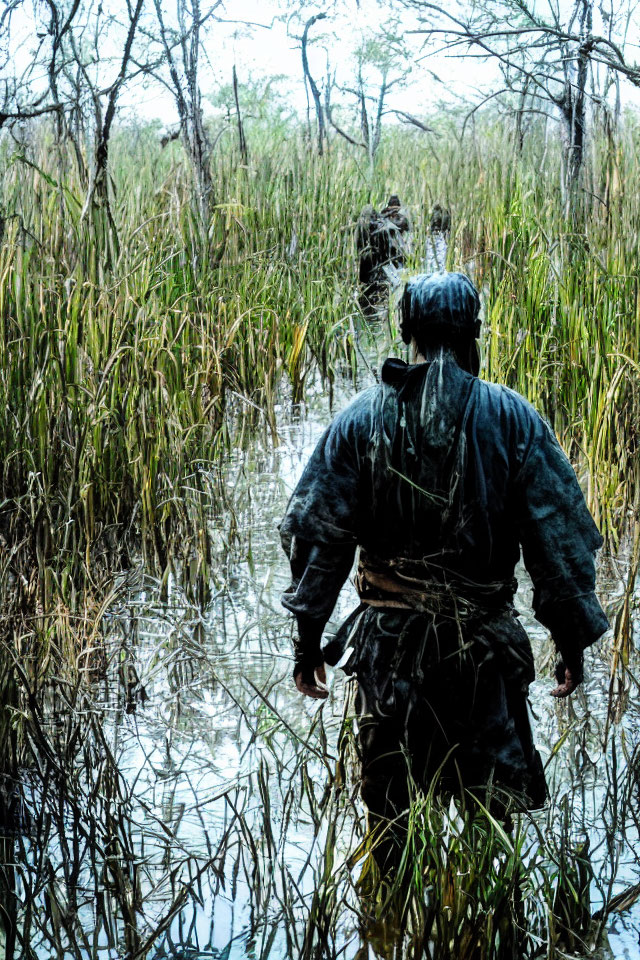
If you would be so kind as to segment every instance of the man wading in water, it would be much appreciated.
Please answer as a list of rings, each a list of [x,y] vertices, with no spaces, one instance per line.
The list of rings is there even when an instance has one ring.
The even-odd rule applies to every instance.
[[[503,816],[509,797],[531,809],[545,802],[546,784],[527,713],[527,693],[535,672],[531,646],[512,606],[520,548],[534,587],[533,606],[537,619],[550,630],[561,659],[552,696],[567,697],[583,680],[583,650],[603,634],[608,623],[594,592],[594,553],[602,544],[571,466],[546,423],[524,398],[510,389],[478,379],[479,296],[472,283],[460,273],[415,276],[407,285],[401,301],[401,338],[413,347],[415,364],[389,358],[381,370],[382,383],[363,392],[334,420],[317,446],[291,498],[280,531],[292,567],[292,583],[282,602],[298,619],[294,674],[297,689],[311,697],[326,697],[324,661],[334,665],[348,646],[354,649],[345,669],[357,675],[363,797],[373,822],[397,817],[408,806],[408,774],[425,790],[439,771],[439,791],[454,792],[464,787]],[[336,639],[321,650],[322,632],[351,568],[357,546],[360,552],[356,584],[362,602],[340,629]]]
[[[387,205],[379,214],[370,204],[363,209],[358,220],[356,231],[356,246],[358,253],[360,293],[359,298],[360,307],[366,317],[372,318],[382,306],[386,313],[386,303],[390,287],[399,282],[399,273],[411,248],[411,229],[408,217],[397,195],[391,195]]]

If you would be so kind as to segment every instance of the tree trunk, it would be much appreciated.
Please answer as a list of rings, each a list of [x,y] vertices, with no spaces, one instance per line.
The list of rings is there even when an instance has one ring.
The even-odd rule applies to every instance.
[[[360,101],[360,116],[362,140],[370,159],[371,157],[371,141],[370,128],[365,96],[362,84],[362,80],[360,79],[359,99]]]
[[[575,70],[568,71],[563,95],[559,103],[564,125],[565,149],[565,197],[567,217],[574,223],[580,203],[580,188],[584,157],[586,133],[586,105],[588,76],[590,56],[593,48],[593,40],[591,36],[592,20],[591,0],[583,0],[583,9],[581,19],[581,33],[582,41],[577,51],[577,59]]]
[[[377,151],[380,144],[382,131],[382,120],[384,109],[384,105],[388,88],[387,85],[387,76],[385,72],[382,79],[376,113],[376,117],[373,135],[371,139],[370,152],[370,162],[373,167]]]
[[[198,194],[197,199],[204,235],[208,232],[211,215],[211,207],[213,188],[211,176],[210,155],[210,148],[203,121],[201,102],[201,94],[198,82],[198,65],[200,49],[200,30],[201,16],[199,0],[192,0],[192,20],[189,45],[183,40],[184,61],[190,110],[189,112],[191,149],[192,160],[196,176]],[[183,37],[187,37],[183,20],[183,7],[179,4],[179,15]]]
[[[96,132],[96,143],[94,161],[81,219],[89,218],[93,228],[93,239],[98,245],[96,253],[102,253],[108,266],[112,266],[119,254],[119,240],[110,202],[108,164],[110,134],[114,118],[118,96],[125,79],[134,39],[144,0],[138,0],[131,14],[130,23],[118,77],[110,89],[103,123]]]
[[[574,86],[567,84],[562,109],[565,132],[566,165],[567,187],[568,192],[574,192],[578,189],[583,165],[584,156],[586,125],[586,86],[588,58],[581,54],[578,63],[578,70]]]
[[[248,165],[248,153],[247,146],[242,119],[239,101],[236,67],[234,63],[233,70],[233,87],[237,121],[239,144],[240,153],[244,166]]]
[[[208,233],[213,202],[213,188],[210,163],[211,151],[202,116],[201,97],[198,81],[199,38],[201,19],[199,1],[194,0],[191,10],[192,22],[190,28],[186,28],[183,2],[178,3],[178,17],[181,34],[182,57],[186,82],[182,81],[167,35],[160,0],[154,0],[162,44],[164,49],[180,123],[180,131],[185,151],[189,161],[193,177],[195,190],[195,208],[202,237],[206,237]]]
[[[315,106],[318,129],[318,139],[317,143],[318,155],[322,156],[324,142],[326,138],[326,129],[320,92],[310,72],[307,54],[308,33],[311,27],[318,21],[327,17],[327,13],[320,13],[310,18],[305,25],[301,42],[302,62],[304,75],[312,94]]]

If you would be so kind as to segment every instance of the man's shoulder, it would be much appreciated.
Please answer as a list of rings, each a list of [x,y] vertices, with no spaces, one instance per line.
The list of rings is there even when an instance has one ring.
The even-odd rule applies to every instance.
[[[354,427],[368,425],[370,421],[372,408],[381,390],[381,384],[376,384],[361,391],[346,404],[334,417],[331,424],[331,429],[344,431]]]
[[[485,380],[478,378],[478,397],[492,406],[498,405],[515,415],[528,420],[542,421],[542,417],[529,400],[515,390],[503,384]]]
[[[502,384],[478,379],[476,395],[476,410],[479,412],[484,431],[490,434],[500,433],[505,441],[510,436],[509,443],[521,452],[530,448],[532,444],[544,443],[554,438],[553,431],[546,419],[538,412],[531,402],[515,390]]]

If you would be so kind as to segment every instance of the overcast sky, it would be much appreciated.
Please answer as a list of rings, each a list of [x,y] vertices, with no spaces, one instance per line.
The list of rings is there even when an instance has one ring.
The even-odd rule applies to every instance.
[[[202,86],[204,92],[231,81],[232,68],[235,62],[240,81],[285,75],[279,87],[298,110],[306,110],[306,97],[302,71],[300,43],[300,18],[294,16],[295,4],[287,4],[281,0],[236,0],[227,4],[227,13],[220,16],[228,22],[215,22],[208,30],[205,45],[209,63],[203,67]],[[389,106],[419,114],[429,112],[437,101],[476,97],[478,87],[485,87],[497,78],[495,66],[477,60],[467,61],[463,72],[460,58],[442,53],[420,62],[421,39],[416,37],[411,45],[415,57],[404,61],[404,68],[412,67],[405,83],[394,86],[389,97]],[[321,88],[329,65],[332,72],[337,72],[337,83],[353,83],[355,51],[363,42],[378,35],[389,14],[378,0],[351,0],[329,14],[327,19],[316,24],[309,35],[308,55],[312,74]],[[136,109],[149,117],[165,117],[173,108],[161,90],[148,89],[143,96],[135,95]],[[369,71],[373,91],[376,78],[376,71]],[[244,26],[238,19],[265,26]],[[305,11],[304,20],[313,13]],[[287,5],[292,15],[287,19]]]
[[[279,87],[289,103],[299,110],[305,110],[306,99],[302,73],[299,37],[302,22],[316,11],[308,3],[302,16],[295,16],[300,6],[291,0],[228,0],[216,13],[223,22],[211,21],[206,29],[204,40],[205,58],[201,65],[201,87],[205,96],[223,84],[230,84],[234,63],[241,83],[250,79],[264,82],[276,75],[285,75]],[[482,93],[497,88],[499,75],[495,62],[474,56],[461,57],[467,48],[457,47],[424,55],[421,36],[408,41],[408,56],[401,60],[400,70],[412,68],[405,82],[393,87],[388,99],[388,106],[419,115],[431,112],[441,102],[477,102]],[[383,22],[400,15],[402,28],[411,28],[414,24],[410,15],[402,13],[397,3],[374,0],[349,0],[333,3],[329,0],[325,5],[318,4],[317,11],[326,10],[330,16],[315,25],[310,35],[309,60],[314,77],[321,86],[328,67],[337,74],[337,83],[353,83],[355,52],[363,42],[380,34]],[[135,113],[146,120],[158,118],[167,126],[177,121],[173,98],[159,83],[130,83],[120,97],[120,109],[125,115]],[[38,0],[25,0],[13,22],[12,51],[14,62],[22,68],[28,63],[36,46],[34,11]],[[117,73],[119,49],[101,49],[105,63],[112,55],[113,63],[108,66],[108,74]],[[105,0],[102,7],[110,13],[121,10],[126,19],[124,0]],[[625,83],[626,100],[640,105],[640,92]],[[164,0],[163,5],[169,21],[174,0]],[[148,23],[153,30],[153,5],[149,2]],[[370,76],[373,91],[377,73],[372,69]],[[544,9],[549,0],[537,0],[537,5]],[[561,9],[573,0],[559,0]],[[633,33],[637,36],[639,23],[635,22]]]

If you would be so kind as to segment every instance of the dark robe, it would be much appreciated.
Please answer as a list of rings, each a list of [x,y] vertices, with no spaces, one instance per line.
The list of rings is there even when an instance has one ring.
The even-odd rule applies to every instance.
[[[298,660],[336,663],[346,648],[354,648],[345,669],[356,674],[359,684],[365,801],[382,813],[406,803],[406,762],[401,772],[397,759],[403,753],[413,779],[426,788],[437,773],[448,788],[459,782],[471,790],[493,785],[519,791],[526,805],[541,805],[546,793],[540,760],[532,741],[526,699],[535,672],[530,642],[512,607],[520,549],[534,585],[533,607],[538,620],[548,628],[567,663],[578,663],[582,651],[603,633],[608,623],[596,597],[594,553],[602,544],[573,470],[549,427],[525,399],[508,388],[480,380],[461,369],[445,349],[435,361],[411,366],[389,359],[383,367],[381,384],[363,392],[335,419],[317,445],[290,500],[280,533],[292,566],[292,584],[283,597],[284,606],[297,615],[300,631]],[[357,583],[362,602],[320,654],[319,637],[351,568],[357,546],[361,551]]]

